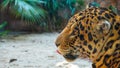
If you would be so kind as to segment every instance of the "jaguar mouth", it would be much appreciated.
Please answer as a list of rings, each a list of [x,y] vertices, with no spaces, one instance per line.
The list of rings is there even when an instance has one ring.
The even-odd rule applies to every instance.
[[[73,61],[79,57],[79,55],[77,55],[68,54],[64,55],[64,58],[69,62]]]
[[[59,54],[62,54],[57,50],[55,51]]]
[[[68,62],[72,62],[73,61],[79,57],[79,55],[73,55],[70,53],[64,55],[62,54],[57,50],[56,51],[58,54],[63,55],[63,56]]]

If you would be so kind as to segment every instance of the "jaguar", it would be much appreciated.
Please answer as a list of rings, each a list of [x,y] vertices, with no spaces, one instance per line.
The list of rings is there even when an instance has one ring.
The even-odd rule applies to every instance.
[[[56,44],[58,53],[59,53],[69,62],[71,62],[79,58],[86,59],[88,59],[92,61],[92,68],[120,68],[120,16],[112,11],[112,10],[106,8],[100,7],[92,7],[85,9],[77,13],[70,18],[66,26],[59,35],[56,40],[55,43]]]

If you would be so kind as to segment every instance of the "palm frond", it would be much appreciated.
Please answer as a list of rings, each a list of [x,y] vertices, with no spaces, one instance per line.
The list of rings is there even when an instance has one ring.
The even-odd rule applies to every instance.
[[[17,17],[21,17],[22,20],[34,22],[40,22],[41,19],[45,18],[46,12],[44,9],[40,8],[39,4],[44,3],[46,3],[44,1],[40,0],[5,0],[2,2],[2,6],[4,6],[4,8],[8,7],[9,6],[10,7],[10,11]]]
[[[5,9],[8,5],[10,2],[10,0],[4,0],[1,4],[0,6],[2,6],[2,9]]]

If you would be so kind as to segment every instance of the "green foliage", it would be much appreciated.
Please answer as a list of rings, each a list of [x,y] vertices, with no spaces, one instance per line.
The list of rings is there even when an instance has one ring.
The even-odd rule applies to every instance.
[[[75,6],[77,2],[79,2],[77,3],[81,6],[84,5],[84,0],[43,0],[47,3],[44,5],[43,4],[43,8],[47,11],[48,11],[48,13],[53,15],[56,16],[56,12],[57,14],[59,10],[63,10],[64,12],[64,9],[69,9],[71,11],[71,15],[73,15],[75,13],[76,7],[77,6]]]
[[[9,31],[5,30],[5,28],[8,24],[6,21],[0,24],[0,36],[6,35]]]
[[[8,23],[6,21],[1,24],[0,25],[0,29],[3,29]]]
[[[109,8],[110,9],[114,12],[117,13],[117,8],[114,6],[110,5]]]
[[[1,9],[6,11],[6,8],[8,12],[14,15],[16,19],[20,19],[24,21],[32,23],[36,23],[40,26],[42,26],[46,28],[48,30],[53,30],[64,23],[66,23],[62,21],[65,19],[68,20],[76,11],[79,7],[80,9],[80,6],[84,5],[84,0],[3,0],[1,4]],[[76,4],[78,5],[76,8]],[[63,13],[63,14],[61,13],[62,11]]]
[[[84,5],[84,0],[76,0],[77,2],[80,6]]]
[[[49,16],[45,19],[47,19],[46,23],[48,23],[48,25],[52,28],[50,29],[54,29],[61,25],[64,26],[61,24],[66,23],[62,21],[65,19],[68,20],[75,12],[77,8],[76,5],[77,2],[80,2],[78,4],[79,6],[83,5],[84,0],[77,0],[79,1],[75,0],[43,0],[47,3],[43,5],[43,7],[47,12],[48,10],[48,15],[46,16]]]
[[[100,7],[100,4],[96,2],[91,2],[91,6],[96,7]]]
[[[6,30],[2,32],[0,32],[0,36],[6,36],[9,32],[10,31]]]
[[[46,11],[42,8],[40,8],[40,4],[46,3],[44,1],[40,0],[3,0],[3,2],[1,4],[3,10],[6,9],[7,9],[11,12],[10,13],[14,14],[16,18],[21,18],[21,19],[26,21],[29,22],[40,22],[42,18],[43,19],[45,16]]]

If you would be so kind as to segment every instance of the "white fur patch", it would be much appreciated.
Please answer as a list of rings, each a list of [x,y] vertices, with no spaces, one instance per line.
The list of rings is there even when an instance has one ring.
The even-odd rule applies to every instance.
[[[64,62],[58,62],[56,65],[57,68],[79,68],[77,65],[70,63],[66,61],[62,61]]]
[[[105,20],[105,24],[107,24],[108,28],[109,30],[111,26],[110,22],[109,22]]]

